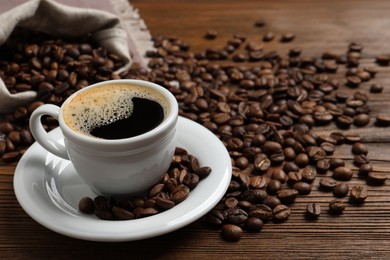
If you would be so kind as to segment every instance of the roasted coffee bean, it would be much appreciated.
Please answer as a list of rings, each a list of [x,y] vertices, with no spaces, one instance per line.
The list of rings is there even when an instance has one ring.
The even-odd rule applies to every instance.
[[[359,166],[359,174],[364,175],[362,176],[367,176],[369,172],[370,173],[373,169],[373,168],[371,164],[367,163],[368,164],[363,164]]]
[[[188,187],[188,188],[193,189],[198,185],[199,181],[199,176],[196,174],[189,173],[184,176],[183,181],[182,183]]]
[[[363,143],[357,142],[358,143],[354,143],[352,147],[352,153],[356,155],[362,154],[367,155],[368,151],[367,147]]]
[[[344,142],[345,138],[345,137],[342,133],[338,132],[332,132],[330,135],[330,137],[334,139],[335,141],[336,139],[337,144],[342,144]]]
[[[354,203],[363,203],[366,199],[368,195],[367,189],[360,185],[356,185],[351,188],[350,195],[350,201]]]
[[[299,194],[302,195],[306,195],[310,194],[311,190],[312,189],[310,184],[306,182],[301,181],[299,182],[295,182],[297,183],[293,184],[293,188],[298,191]]]
[[[227,208],[234,208],[238,205],[238,201],[237,199],[233,197],[230,197],[226,199],[224,204],[225,204]]]
[[[166,198],[158,197],[155,199],[156,207],[157,205],[160,209],[167,210],[173,208],[175,206],[175,202],[174,202],[171,200]]]
[[[333,190],[333,189],[337,184],[338,183],[334,180],[330,178],[322,178],[320,181],[320,187],[324,190]]]
[[[334,170],[336,168],[345,166],[345,161],[343,159],[339,158],[331,158],[329,161],[331,171],[332,170]]]
[[[287,181],[288,177],[283,169],[277,169],[272,172],[271,179],[277,180],[281,182],[281,183],[285,183]]]
[[[225,217],[222,211],[217,209],[213,209],[208,213],[206,215],[206,220],[209,224],[216,225],[222,225],[224,223]]]
[[[316,218],[320,216],[321,212],[321,206],[317,203],[308,203],[306,207],[306,215],[311,218]]]
[[[248,218],[255,217],[261,219],[264,223],[272,217],[272,208],[265,204],[257,204],[250,208],[248,214]]]
[[[282,147],[279,143],[271,141],[266,141],[264,144],[263,149],[264,153],[268,155],[273,154],[281,154],[283,152]]]
[[[280,199],[275,196],[270,195],[266,195],[268,196],[264,197],[262,202],[266,205],[273,209],[274,208],[278,205],[282,204],[281,203]]]
[[[274,33],[270,32],[266,33],[263,37],[263,41],[268,42],[273,40],[275,36]]]
[[[345,141],[349,143],[351,143],[360,142],[361,140],[361,136],[357,134],[348,134],[346,135],[345,136]]]
[[[377,172],[369,172],[367,176],[367,182],[372,185],[383,185],[388,178],[386,174],[385,173]]]
[[[333,189],[333,193],[335,197],[337,197],[341,198],[347,196],[347,195],[349,191],[349,185],[345,183],[340,183],[336,185]]]
[[[302,181],[302,176],[301,172],[296,172],[292,171],[288,173],[288,184],[291,185],[292,185],[298,182]]]
[[[378,83],[374,83],[376,84],[372,84],[370,87],[370,92],[373,93],[382,93],[383,89],[383,85]]]
[[[354,156],[354,160],[353,161],[355,165],[359,166],[363,164],[366,164],[370,162],[370,160],[367,155],[363,154],[358,154]]]
[[[114,214],[112,213],[111,209],[107,209],[103,210],[101,209],[97,209],[95,210],[95,214],[99,219],[106,220],[114,220],[115,218]]]
[[[285,171],[287,173],[294,172],[298,172],[300,168],[293,162],[285,162],[283,166],[283,171]]]
[[[271,166],[271,162],[267,156],[267,155],[261,153],[257,155],[256,155],[253,163],[256,170],[261,171],[265,171]]]
[[[274,195],[281,189],[282,185],[280,181],[278,180],[273,180],[275,179],[271,180],[270,180],[267,186],[267,190],[268,194]]]
[[[336,200],[332,200],[329,204],[329,213],[337,215],[342,214],[345,209],[345,205],[343,201],[340,199],[334,199]]]
[[[305,153],[301,153],[296,156],[295,161],[296,165],[298,165],[300,167],[304,167],[308,165],[310,161],[309,156]]]
[[[269,179],[267,177],[263,176],[254,176],[250,179],[250,183],[249,186],[254,189],[258,189],[266,187],[268,185]]]
[[[245,223],[248,217],[248,215],[244,210],[237,208],[231,208],[227,210],[227,216],[226,218],[228,222],[232,224],[239,225]]]
[[[218,34],[217,31],[213,30],[209,29],[211,30],[207,30],[206,35],[205,33],[204,38],[211,40],[216,38]]]
[[[376,57],[376,63],[379,65],[384,66],[388,66],[390,62],[390,55],[380,55]]]
[[[155,208],[147,207],[149,208],[144,208],[140,209],[137,213],[136,211],[135,214],[136,218],[142,218],[151,216],[155,215],[159,213],[159,211]]]
[[[306,167],[302,169],[302,180],[309,183],[312,183],[315,179],[317,175],[317,172],[315,168],[311,166],[306,166]]]
[[[239,226],[231,224],[226,224],[222,226],[221,234],[222,238],[228,241],[232,241],[236,242],[240,240],[242,236],[243,232],[243,230]]]
[[[5,163],[10,163],[18,161],[20,159],[21,155],[19,151],[13,151],[5,153],[1,156],[1,160]],[[8,150],[12,150],[10,149],[8,148]]]
[[[282,204],[277,206],[273,209],[273,219],[276,221],[285,221],[289,218],[291,213],[291,209],[285,205]]]
[[[339,167],[338,167],[333,170],[333,178],[340,180],[344,180],[345,181],[351,180],[353,173],[350,168],[343,166]]]
[[[291,33],[286,33],[282,34],[280,41],[283,42],[290,42],[295,38],[295,34]]]
[[[390,124],[390,115],[388,114],[378,114],[376,117],[376,124],[380,126],[389,126]]]
[[[329,142],[322,142],[320,146],[324,152],[328,155],[333,154],[335,150],[335,148],[334,144],[333,144]]]
[[[83,197],[79,202],[79,210],[84,213],[87,214],[92,214],[94,212],[95,208],[94,201],[89,197]]]
[[[250,232],[259,232],[263,227],[263,221],[259,218],[253,217],[251,217],[247,219],[245,225],[246,230],[248,230]]]
[[[361,113],[363,114],[359,114],[355,116],[354,115],[353,122],[356,127],[357,126],[364,126],[369,124],[370,122],[370,116],[367,114]]]
[[[330,160],[325,159],[317,161],[316,165],[316,169],[318,173],[325,174],[328,170],[330,168],[330,164],[329,161]]]
[[[284,189],[277,192],[277,196],[280,200],[282,203],[287,204],[294,202],[296,198],[298,195],[298,191],[294,189]]]
[[[205,178],[210,175],[211,171],[212,171],[211,167],[207,166],[202,166],[204,167],[199,167],[199,168],[195,170],[195,174],[197,174],[201,180]]]

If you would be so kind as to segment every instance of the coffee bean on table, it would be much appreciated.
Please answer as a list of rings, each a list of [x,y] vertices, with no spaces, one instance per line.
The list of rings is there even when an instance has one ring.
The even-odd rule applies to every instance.
[[[354,115],[353,122],[355,126],[364,126],[368,124],[369,124],[370,120],[370,116],[367,114],[365,114],[361,113],[363,114],[359,114],[355,116]]]
[[[222,238],[228,241],[235,241],[235,242],[241,239],[243,232],[242,228],[236,225],[230,224],[226,224],[222,226],[221,234]]]
[[[211,40],[216,38],[218,34],[218,32],[214,30],[210,30],[212,29],[208,30],[207,29],[206,35],[205,33],[204,38]]]
[[[367,183],[371,184],[372,185],[383,185],[388,178],[386,174],[385,173],[377,172],[369,172],[367,176]]]
[[[363,203],[366,199],[368,195],[367,189],[364,187],[360,185],[356,185],[352,187],[350,193],[350,201],[354,203]]]
[[[298,195],[298,191],[294,189],[284,189],[277,192],[277,196],[280,200],[282,203],[286,204],[293,203]]]
[[[306,207],[306,215],[311,218],[318,218],[320,216],[321,212],[321,206],[317,203],[308,203]]]
[[[316,165],[316,169],[318,173],[325,174],[328,170],[330,168],[330,164],[328,159],[325,159],[317,161]]]
[[[382,93],[383,89],[383,85],[378,83],[375,83],[371,85],[370,88],[370,92],[373,93]]]
[[[367,155],[363,154],[358,154],[354,156],[354,160],[353,161],[355,165],[359,166],[363,164],[367,164],[371,161],[370,160]]]
[[[291,213],[291,209],[285,205],[281,204],[277,206],[273,209],[273,219],[276,221],[285,221],[289,218]]]
[[[341,199],[334,199],[336,200],[332,200],[329,204],[329,213],[332,214],[337,215],[342,214],[346,207],[344,203]]]
[[[338,183],[333,189],[333,193],[335,197],[341,198],[347,196],[347,195],[349,191],[349,185],[346,183]]]
[[[310,194],[310,193],[312,189],[310,184],[306,182],[300,181],[298,182],[296,182],[293,186],[294,189],[298,191],[299,195],[306,195]]]
[[[286,33],[282,34],[280,41],[283,42],[290,42],[295,38],[295,34],[291,33]]]
[[[268,42],[273,40],[275,36],[274,33],[270,32],[266,33],[263,37],[263,41]]]
[[[352,179],[353,173],[350,168],[343,166],[339,167],[337,167],[337,168],[333,170],[333,178],[337,179],[338,180],[342,180],[347,181]]]
[[[345,166],[345,161],[343,159],[339,158],[331,158],[330,160],[329,158],[330,170],[334,170],[336,168]]]
[[[352,153],[356,155],[360,154],[364,154],[367,155],[368,151],[367,147],[363,143],[357,142],[358,143],[354,143],[352,147]]]
[[[333,189],[337,184],[337,182],[331,178],[325,177],[327,178],[322,178],[319,183],[320,184],[320,188],[322,188],[324,190],[333,190]]]
[[[315,168],[311,166],[308,166],[302,169],[302,180],[309,183],[312,183],[315,179],[317,175],[317,173],[316,168]]]
[[[262,229],[264,224],[262,220],[259,218],[253,217],[249,217],[246,221],[245,226],[246,230],[248,230],[250,232],[258,232]]]
[[[378,114],[376,117],[376,124],[380,126],[389,126],[390,124],[390,114]]]
[[[390,62],[390,55],[378,55],[376,58],[376,63],[382,66],[388,66]]]

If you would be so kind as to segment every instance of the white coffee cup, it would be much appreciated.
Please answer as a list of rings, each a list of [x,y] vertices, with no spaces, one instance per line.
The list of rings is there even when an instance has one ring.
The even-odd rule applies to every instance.
[[[48,104],[41,106],[34,111],[30,118],[30,129],[37,142],[47,150],[57,156],[71,161],[76,171],[85,182],[95,193],[107,196],[128,196],[142,193],[159,181],[170,165],[176,145],[176,126],[178,115],[178,105],[176,99],[168,90],[154,83],[138,80],[112,80],[95,84],[78,91],[68,98],[60,107]],[[76,123],[70,127],[69,112],[66,120],[64,116],[64,107],[67,111],[74,107],[82,108],[86,111],[94,111],[96,117],[82,113],[84,120],[90,122],[86,118],[90,117],[92,122],[101,114],[99,109],[107,110],[106,107],[115,106],[118,100],[110,97],[114,96],[122,100],[123,95],[113,94],[120,88],[131,91],[134,86],[137,93],[141,92],[162,105],[164,112],[162,122],[152,129],[144,133],[132,137],[117,139],[105,139],[96,137],[75,128]],[[54,116],[59,122],[59,126],[64,137],[65,147],[60,141],[53,138],[44,130],[40,118],[45,115]],[[102,90],[107,99],[100,103],[95,95],[99,95]],[[91,99],[95,102],[90,105]]]

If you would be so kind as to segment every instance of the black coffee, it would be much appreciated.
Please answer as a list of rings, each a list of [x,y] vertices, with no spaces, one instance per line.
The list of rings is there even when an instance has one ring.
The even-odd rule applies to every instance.
[[[156,91],[143,87],[125,84],[118,84],[114,85],[107,85],[84,90],[71,99],[63,108],[63,117],[68,126],[75,131],[85,135],[105,139],[121,139],[133,137],[147,132],[158,126],[164,119],[168,110],[165,99]]]
[[[123,119],[118,120],[106,125],[99,126],[91,130],[90,134],[96,137],[107,139],[119,139],[133,137],[147,132],[153,129],[159,125],[163,121],[164,115],[164,111],[162,106],[158,102],[144,98],[136,98],[136,97],[132,99],[133,105],[133,111],[130,116]]]

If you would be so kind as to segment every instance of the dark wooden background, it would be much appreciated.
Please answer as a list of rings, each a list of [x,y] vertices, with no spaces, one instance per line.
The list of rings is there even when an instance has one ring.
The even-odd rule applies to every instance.
[[[57,234],[43,227],[30,218],[19,205],[15,197],[12,183],[15,166],[1,164],[0,169],[0,259],[53,259],[104,258],[149,259],[153,258],[168,259],[202,259],[206,258],[253,259],[307,258],[356,259],[372,258],[385,259],[390,257],[390,180],[383,186],[368,186],[369,196],[363,206],[349,206],[341,216],[331,216],[325,212],[315,221],[305,220],[304,211],[307,202],[318,202],[325,208],[332,195],[314,190],[310,196],[299,198],[292,206],[292,215],[287,222],[280,224],[267,223],[261,232],[256,234],[246,233],[238,243],[229,243],[222,240],[218,231],[206,228],[198,221],[182,229],[163,236],[141,241],[120,243],[102,243],[77,240]],[[304,55],[320,56],[324,51],[332,51],[344,55],[350,42],[358,42],[364,45],[362,64],[374,64],[375,56],[381,54],[390,54],[390,1],[384,0],[371,1],[364,0],[322,1],[299,0],[271,1],[260,0],[232,1],[227,0],[205,1],[134,0],[130,2],[138,9],[152,33],[156,35],[175,36],[189,43],[193,51],[200,51],[210,47],[222,47],[233,34],[239,32],[246,34],[250,39],[259,40],[266,31],[273,31],[277,37],[286,32],[293,32],[298,36],[292,43],[282,44],[277,41],[265,44],[268,50],[277,50],[284,54],[292,47],[302,48]],[[390,128],[375,128],[371,126],[360,132],[368,141],[369,153],[375,171],[388,173],[390,169]],[[373,117],[380,112],[390,113],[390,67],[378,67],[379,73],[370,83],[376,82],[385,85],[384,92],[379,95],[369,94]],[[349,160],[352,158],[349,146],[342,146],[335,155]],[[215,41],[208,41],[202,38],[207,29],[215,29],[219,34]],[[268,24],[263,28],[256,28],[253,23],[262,16]],[[368,92],[369,83],[360,86],[361,91]],[[354,178],[350,183],[366,183],[362,179]],[[340,77],[346,71],[340,70]]]

